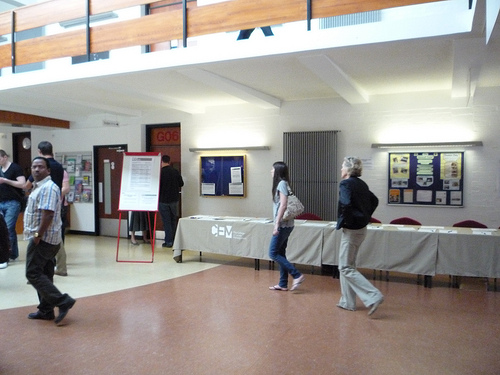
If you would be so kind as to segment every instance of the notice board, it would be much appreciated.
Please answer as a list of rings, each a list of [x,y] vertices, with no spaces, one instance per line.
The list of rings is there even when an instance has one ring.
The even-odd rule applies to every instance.
[[[124,155],[120,188],[119,211],[157,211],[158,209],[160,178],[161,164],[161,153],[141,153],[125,152]]]
[[[401,152],[397,153],[389,153],[388,205],[418,205],[463,207],[464,156],[464,152],[425,152],[411,153]]]
[[[202,156],[200,159],[200,196],[220,196],[245,197],[245,155],[237,156]]]

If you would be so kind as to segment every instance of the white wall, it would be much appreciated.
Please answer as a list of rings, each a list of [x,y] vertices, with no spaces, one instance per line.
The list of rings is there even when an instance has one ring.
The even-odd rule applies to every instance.
[[[285,103],[279,113],[242,107],[237,110],[214,109],[212,113],[195,116],[193,120],[182,124],[183,150],[183,174],[189,182],[184,190],[183,215],[204,214],[270,217],[270,198],[271,178],[269,172],[274,161],[282,159],[282,133],[288,131],[340,130],[338,146],[338,156],[353,155],[373,160],[373,169],[365,169],[363,177],[380,199],[380,205],[374,216],[386,223],[399,216],[411,216],[427,225],[449,225],[466,218],[474,219],[496,228],[500,226],[500,156],[498,152],[500,145],[500,112],[496,105],[476,105],[469,108],[456,108],[449,98],[426,94],[426,97],[388,98],[374,99],[371,105],[354,108],[341,101],[332,100]],[[399,206],[387,206],[388,171],[388,150],[371,149],[371,144],[385,142],[445,142],[467,140],[482,140],[485,146],[465,149],[465,191],[463,208]],[[200,198],[198,183],[200,153],[189,153],[187,148],[205,146],[201,143],[209,135],[243,134],[251,129],[262,138],[262,145],[271,145],[271,151],[247,151],[247,197],[243,199],[217,198]],[[227,146],[235,145],[228,141]],[[436,149],[444,152],[448,149]]]
[[[500,110],[495,103],[499,103],[500,95],[477,95],[476,104],[468,108],[457,107],[447,98],[436,93],[410,97],[387,98],[372,98],[369,105],[353,107],[340,100],[320,100],[284,103],[280,110],[265,110],[249,105],[213,108],[204,114],[188,115],[181,113],[150,113],[140,118],[119,118],[120,127],[102,127],[102,117],[71,125],[71,130],[56,130],[30,129],[35,152],[39,140],[52,141],[56,152],[93,150],[93,145],[128,144],[128,151],[145,151],[145,124],[180,122],[182,141],[182,172],[185,182],[182,198],[184,216],[200,214],[271,217],[270,193],[271,185],[270,171],[273,162],[282,159],[282,132],[297,131],[340,130],[338,142],[338,156],[353,155],[373,160],[373,169],[364,170],[363,178],[380,199],[380,205],[374,216],[385,222],[400,216],[411,216],[427,225],[450,225],[464,218],[475,219],[497,229],[500,225]],[[465,149],[464,208],[397,206],[388,206],[386,194],[388,186],[388,150],[371,149],[371,144],[380,142],[458,141],[483,140],[484,147]],[[208,198],[199,196],[199,156],[207,154],[190,152],[189,147],[215,146],[217,141],[219,146],[266,145],[272,148],[268,151],[247,151],[247,186],[247,196],[243,198]],[[72,229],[93,231],[93,210],[80,208],[84,205],[75,205]],[[11,131],[26,131],[20,128],[1,127],[0,147],[11,153]],[[222,152],[212,152],[211,154],[229,154]]]

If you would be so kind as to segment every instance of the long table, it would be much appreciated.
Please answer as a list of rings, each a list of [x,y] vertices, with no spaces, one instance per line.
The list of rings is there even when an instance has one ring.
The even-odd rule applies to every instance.
[[[180,219],[178,224],[173,247],[175,256],[181,255],[181,250],[187,249],[197,251],[245,257],[256,259],[270,260],[268,254],[269,244],[272,236],[273,226],[272,220],[260,218],[218,217],[198,215]],[[296,225],[289,240],[287,250],[287,258],[294,263],[318,266],[322,265],[323,231],[324,225],[319,226],[313,223],[304,223],[300,225]]]
[[[442,274],[496,278],[500,277],[500,234],[499,230],[479,229],[374,224],[368,226],[367,236],[358,253],[357,267],[388,271],[395,271],[420,275],[432,276]],[[197,215],[180,219],[178,225],[173,247],[175,256],[180,255],[182,250],[190,250],[258,259],[269,260],[268,251],[273,225],[271,219]],[[289,239],[287,250],[287,258],[293,263],[316,266],[327,265],[338,265],[338,257],[341,231],[335,230],[335,222],[295,220],[295,227]]]

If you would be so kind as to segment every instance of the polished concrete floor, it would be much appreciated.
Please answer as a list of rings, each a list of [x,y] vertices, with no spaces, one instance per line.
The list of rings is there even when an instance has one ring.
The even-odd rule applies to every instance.
[[[55,277],[56,286],[78,300],[60,327],[51,322],[27,320],[27,314],[36,310],[37,296],[32,286],[25,284],[24,267],[26,242],[20,241],[21,257],[0,272],[0,316],[2,329],[0,343],[0,374],[337,374],[500,374],[500,292],[448,288],[446,282],[434,282],[434,287],[429,289],[415,283],[416,276],[391,277],[391,281],[373,281],[387,298],[373,317],[367,317],[367,310],[358,300],[357,311],[349,312],[336,307],[340,294],[339,280],[320,275],[317,268],[310,275],[311,267],[301,267],[307,278],[299,290],[292,292],[269,291],[268,287],[277,283],[279,271],[267,269],[265,261],[260,271],[254,271],[253,260],[204,254],[202,263],[197,252],[185,252],[183,264],[174,263],[170,249],[161,248],[161,241],[157,242],[153,263],[116,262],[116,238],[67,235],[68,277]],[[135,248],[123,239],[120,243],[120,260],[151,260],[151,247],[144,245]]]

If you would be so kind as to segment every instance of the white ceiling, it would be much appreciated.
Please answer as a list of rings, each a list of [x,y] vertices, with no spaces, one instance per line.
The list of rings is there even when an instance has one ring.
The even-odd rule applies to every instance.
[[[392,41],[366,35],[361,43],[353,30],[309,32],[301,41],[292,41],[277,28],[275,37],[263,38],[257,29],[248,41],[234,41],[236,34],[230,36],[233,41],[214,46],[210,50],[217,57],[208,57],[201,46],[142,55],[139,59],[125,63],[120,73],[112,74],[108,67],[118,65],[105,60],[72,66],[67,73],[70,78],[61,73],[40,72],[18,73],[15,77],[4,74],[0,79],[0,109],[76,121],[95,115],[140,116],[150,111],[167,110],[200,113],[211,107],[247,103],[253,103],[265,108],[279,108],[283,103],[304,100],[341,98],[353,106],[367,104],[381,96],[415,93],[443,92],[451,98],[462,98],[465,104],[474,94],[474,89],[500,88],[500,34],[498,21],[489,43],[485,46],[485,2],[480,0],[471,32],[445,31],[439,36],[427,37],[426,32],[434,27],[433,22],[441,28],[463,28],[460,12],[467,11],[469,1],[459,0],[463,7],[457,14],[420,23],[417,34],[405,30],[406,20],[389,26]],[[6,3],[16,3],[9,0],[0,0],[0,12]],[[335,39],[347,34],[341,41]],[[35,1],[21,0],[26,3]]]

